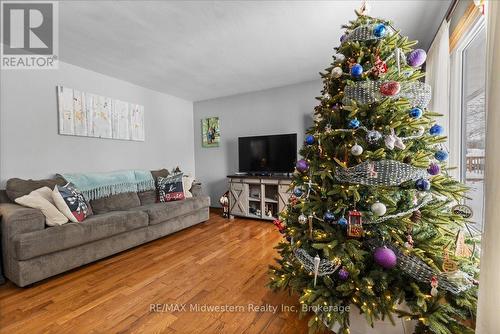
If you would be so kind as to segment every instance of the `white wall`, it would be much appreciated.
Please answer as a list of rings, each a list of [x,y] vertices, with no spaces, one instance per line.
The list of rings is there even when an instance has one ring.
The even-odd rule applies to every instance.
[[[204,191],[210,195],[212,205],[219,206],[219,198],[227,189],[227,181],[226,176],[238,171],[238,157],[237,138],[243,136],[294,133],[298,133],[298,149],[302,146],[305,130],[312,125],[312,117],[313,109],[317,102],[314,98],[320,95],[321,81],[313,81],[278,88],[203,101],[194,103],[194,141],[196,169],[196,178],[203,183]],[[221,143],[219,148],[201,148],[201,119],[211,116],[218,116],[220,120],[221,136]]]
[[[4,186],[7,179],[12,177],[31,178],[43,178],[61,172],[109,171],[123,169],[155,169],[164,167],[171,168],[178,165],[187,172],[194,173],[193,126],[193,103],[189,101],[154,91],[117,79],[65,63],[60,63],[59,70],[1,70],[0,111],[0,186]],[[58,123],[56,85],[61,85],[96,94],[144,105],[145,115],[145,142],[139,142],[58,135]]]

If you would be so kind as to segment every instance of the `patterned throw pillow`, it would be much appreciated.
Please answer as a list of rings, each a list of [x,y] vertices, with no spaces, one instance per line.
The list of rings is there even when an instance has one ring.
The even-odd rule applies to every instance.
[[[183,176],[182,172],[177,174],[171,175],[167,177],[158,177],[158,183],[159,201],[162,202],[174,201],[179,200],[183,200],[185,197],[183,189]]]
[[[89,216],[93,214],[90,206],[81,193],[75,188],[73,184],[69,183],[63,186],[56,185],[52,193],[52,196],[57,208],[72,222],[80,222]]]

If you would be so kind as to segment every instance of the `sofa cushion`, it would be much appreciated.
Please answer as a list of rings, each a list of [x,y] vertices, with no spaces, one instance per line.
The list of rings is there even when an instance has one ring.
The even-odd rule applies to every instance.
[[[46,225],[51,226],[62,225],[68,222],[68,220],[56,207],[54,202],[52,198],[52,190],[46,186],[41,188],[33,191],[29,194],[16,198],[15,202],[21,205],[32,208],[39,209],[44,215],[46,219]]]
[[[90,201],[91,208],[94,214],[101,214],[106,213],[112,211],[118,211],[127,210],[130,208],[136,207],[141,205],[141,202],[137,193],[135,192],[128,193],[124,193],[113,195],[95,200]]]
[[[30,180],[25,180],[17,178],[12,178],[7,181],[6,186],[6,192],[8,197],[13,201],[17,198],[26,195],[35,190],[46,186],[52,189],[57,185],[64,185],[67,183],[64,178],[59,176],[51,179],[36,180],[28,179]]]
[[[157,191],[155,190],[151,190],[149,191],[140,192],[139,191],[138,196],[140,200],[140,205],[144,205],[156,203],[158,198]]]
[[[57,226],[39,231],[31,232],[17,235],[13,237],[14,253],[14,258],[18,260],[25,260],[84,244],[143,227],[148,226],[148,216],[145,212],[137,211],[116,211],[99,215],[95,215],[90,217],[81,223],[69,223],[61,226]]]
[[[209,207],[210,203],[210,198],[207,196],[203,196],[199,197],[195,197],[179,201],[156,203],[129,209],[132,211],[145,211],[149,216],[149,224],[152,225],[158,224],[179,216],[187,214],[203,208]]]
[[[181,200],[185,199],[183,187],[183,174],[181,173],[179,174],[174,174],[170,176],[165,178],[163,177],[159,177],[157,186],[159,194],[159,202],[165,202]]]

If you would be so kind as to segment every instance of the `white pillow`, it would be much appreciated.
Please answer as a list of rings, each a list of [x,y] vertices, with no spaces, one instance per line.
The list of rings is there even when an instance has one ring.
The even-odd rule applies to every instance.
[[[195,179],[191,176],[187,175],[184,175],[182,179],[183,184],[184,196],[185,198],[189,198],[193,197],[193,196],[190,190]]]
[[[68,219],[58,210],[54,204],[52,197],[52,192],[50,188],[46,187],[42,187],[31,192],[27,195],[22,196],[15,199],[15,202],[19,204],[24,206],[41,210],[46,218],[46,225],[51,226],[63,225],[68,222]]]

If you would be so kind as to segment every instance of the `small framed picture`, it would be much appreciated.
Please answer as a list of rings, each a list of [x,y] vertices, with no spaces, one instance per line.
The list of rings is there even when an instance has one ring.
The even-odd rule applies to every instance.
[[[202,119],[201,132],[202,130],[202,147],[210,148],[211,147],[219,147],[220,141],[220,125],[218,117],[210,117],[208,118]]]

